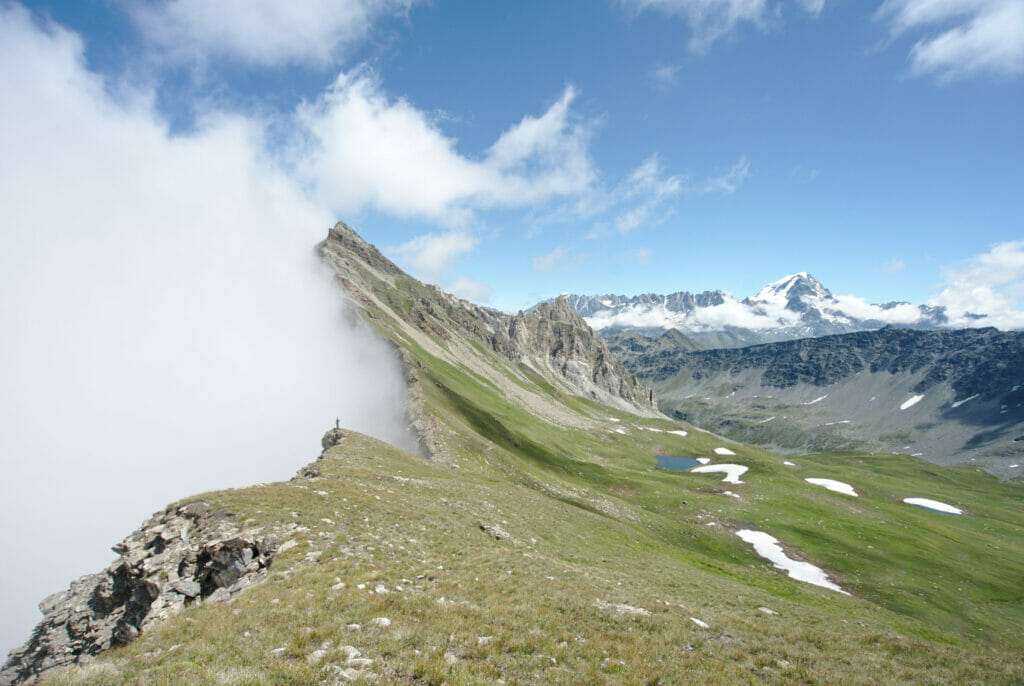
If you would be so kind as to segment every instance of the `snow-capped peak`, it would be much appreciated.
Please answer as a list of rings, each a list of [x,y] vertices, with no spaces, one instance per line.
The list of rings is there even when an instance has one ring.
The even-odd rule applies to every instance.
[[[696,294],[681,292],[665,295],[649,293],[631,297],[609,294],[597,296],[570,295],[569,301],[595,330],[604,330],[609,328],[678,330],[687,335],[708,335],[713,345],[722,345],[723,337],[716,337],[714,332],[727,332],[727,338],[743,344],[865,330],[891,324],[919,328],[938,328],[948,325],[943,308],[931,308],[907,303],[871,304],[855,296],[835,296],[807,272],[798,272],[769,283],[755,295],[740,301],[728,293],[713,291]]]
[[[763,287],[750,301],[755,302],[766,302],[785,300],[795,297],[810,296],[818,298],[824,298],[832,296],[825,287],[807,272],[798,272],[798,273],[786,276]]]

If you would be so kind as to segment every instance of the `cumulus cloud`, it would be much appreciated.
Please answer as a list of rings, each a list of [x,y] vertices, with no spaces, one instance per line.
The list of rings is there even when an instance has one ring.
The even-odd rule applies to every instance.
[[[1018,0],[886,0],[876,12],[876,19],[886,22],[893,40],[909,32],[920,36],[910,51],[910,68],[913,75],[934,75],[944,82],[984,74],[1012,77],[1024,75],[1024,2]]]
[[[846,314],[862,320],[873,320],[896,325],[909,325],[919,322],[923,316],[917,305],[906,303],[901,303],[888,308],[884,308],[876,304],[871,304],[859,296],[845,295],[833,296],[838,304],[837,309]]]
[[[986,253],[975,256],[960,265],[944,268],[943,275],[945,283],[941,292],[929,301],[930,305],[945,307],[951,326],[995,326],[1002,329],[1024,329],[1024,241],[1009,241],[995,245]]]
[[[200,491],[286,478],[319,452],[319,437],[334,421],[414,450],[416,445],[405,418],[405,387],[392,351],[354,322],[329,276],[320,272],[313,248],[334,217],[277,168],[266,153],[264,124],[228,114],[212,114],[189,135],[169,136],[167,123],[150,109],[151,95],[143,91],[116,103],[108,97],[104,82],[85,68],[79,38],[55,26],[36,26],[24,8],[0,6],[0,90],[8,95],[0,112],[0,220],[3,244],[0,261],[0,412],[4,427],[0,434],[0,549],[31,551],[31,556],[0,556],[0,648],[23,642],[38,614],[34,603],[80,574],[97,570],[110,561],[109,547],[169,501]]]
[[[593,123],[576,119],[570,108],[578,93],[570,86],[541,116],[528,116],[502,133],[480,161],[459,153],[456,140],[446,136],[428,115],[406,101],[390,99],[383,91],[376,75],[364,68],[341,74],[324,96],[299,108],[298,117],[302,131],[301,144],[292,152],[299,172],[327,204],[338,213],[351,214],[369,206],[400,217],[416,217],[455,226],[467,223],[476,208],[534,206],[555,198],[576,196],[588,190],[597,176],[587,151]]]
[[[556,270],[565,271],[570,271],[578,269],[582,266],[586,259],[584,255],[574,253],[572,250],[564,247],[557,247],[549,253],[533,257],[532,262],[533,270],[540,273],[548,273]]]
[[[687,46],[692,52],[700,54],[706,53],[716,41],[734,32],[740,25],[747,24],[764,29],[773,18],[777,6],[765,0],[620,0],[623,5],[637,12],[651,10],[682,18],[690,26],[691,36]],[[797,0],[796,4],[813,16],[821,15],[826,0]]]
[[[294,64],[324,67],[335,63],[344,52],[368,33],[374,21],[383,16],[405,13],[418,0],[303,0],[299,2],[282,2],[276,0],[159,0],[155,2],[131,0],[127,7],[135,23],[155,48],[173,61],[202,62],[213,59],[226,59],[245,64],[266,67]]]
[[[408,265],[415,276],[427,281],[434,282],[451,272],[454,262],[460,257],[472,252],[479,243],[479,238],[465,231],[454,230],[440,234],[431,233],[414,238],[403,244],[389,249],[389,253],[393,254],[398,260]]]

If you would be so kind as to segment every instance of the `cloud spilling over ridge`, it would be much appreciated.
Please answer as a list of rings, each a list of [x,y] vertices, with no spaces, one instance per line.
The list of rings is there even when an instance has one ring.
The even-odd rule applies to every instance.
[[[1024,0],[885,0],[876,13],[876,18],[887,23],[892,37],[897,38],[907,33],[922,35],[910,50],[911,73],[917,75],[936,75],[944,82],[981,74],[994,74],[1007,77],[1024,75]]]
[[[339,417],[344,424],[410,449],[416,447],[405,417],[406,396],[398,362],[390,349],[351,321],[338,290],[320,268],[312,248],[333,222],[333,215],[307,197],[266,155],[262,122],[226,114],[211,114],[192,135],[172,137],[144,91],[120,105],[107,97],[103,82],[85,69],[79,38],[55,26],[38,27],[20,6],[0,7],[0,89],[9,96],[0,110],[0,218],[3,244],[0,257],[0,409],[4,430],[0,432],[0,550],[32,552],[0,557],[0,648],[4,651],[27,638],[39,598],[65,587],[71,578],[109,563],[109,547],[165,503],[198,491],[286,478],[319,452],[319,437]]]
[[[336,62],[341,54],[354,43],[363,38],[373,22],[382,16],[407,12],[417,0],[302,0],[298,2],[282,2],[274,0],[162,0],[152,2],[132,0],[127,6],[132,18],[151,44],[166,58],[184,62],[202,62],[212,59],[226,59],[246,64],[271,67],[293,64],[328,66]]]

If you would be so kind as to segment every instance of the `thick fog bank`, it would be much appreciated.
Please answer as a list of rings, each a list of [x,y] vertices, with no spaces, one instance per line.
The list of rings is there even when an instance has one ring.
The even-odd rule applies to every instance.
[[[412,450],[416,442],[407,424],[405,387],[395,352],[356,323],[313,249],[334,220],[265,159],[262,126],[250,120],[212,114],[196,133],[171,138],[143,95],[124,95],[116,102],[81,63],[80,47],[73,35],[36,27],[17,8],[0,10],[0,90],[19,94],[0,107],[0,327],[0,652],[24,642],[39,615],[35,604],[79,575],[99,570],[115,557],[109,548],[170,501],[207,490],[285,479],[320,453],[319,437],[336,422]]]

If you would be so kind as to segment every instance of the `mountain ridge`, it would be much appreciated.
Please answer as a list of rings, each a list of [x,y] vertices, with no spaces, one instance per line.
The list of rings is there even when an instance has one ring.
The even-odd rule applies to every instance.
[[[731,294],[718,290],[694,294],[683,291],[665,295],[648,293],[630,297],[610,294],[589,296],[569,293],[564,296],[598,332],[637,331],[649,334],[674,328],[709,347],[741,347],[754,344],[876,329],[890,324],[929,330],[950,327],[950,320],[944,307],[895,302],[871,304],[852,296],[836,296],[806,271],[780,278],[763,287],[754,295],[738,300]]]

